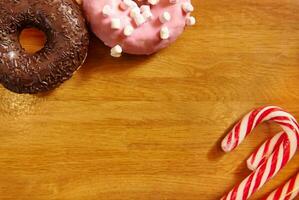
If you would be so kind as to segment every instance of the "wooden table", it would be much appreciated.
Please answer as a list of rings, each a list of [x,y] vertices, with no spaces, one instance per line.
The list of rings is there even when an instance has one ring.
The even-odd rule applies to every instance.
[[[114,59],[109,56],[109,49],[92,36],[89,55],[85,65],[75,74],[73,78],[54,91],[39,95],[19,95],[12,93],[1,87],[0,94],[0,200],[130,200],[134,199],[151,200],[216,200],[249,173],[245,165],[245,159],[261,142],[278,131],[278,127],[268,124],[261,126],[234,152],[226,155],[219,149],[219,143],[231,125],[245,113],[255,107],[271,104],[281,106],[299,118],[299,0],[293,0],[213,0],[205,1],[193,0],[196,10],[195,14],[199,22],[194,28],[188,28],[175,44],[155,55],[147,57],[125,56],[119,59]],[[258,199],[287,179],[298,170],[299,157],[297,155],[284,170],[251,199]],[[41,35],[28,30],[23,39],[24,47],[30,50],[41,44]]]

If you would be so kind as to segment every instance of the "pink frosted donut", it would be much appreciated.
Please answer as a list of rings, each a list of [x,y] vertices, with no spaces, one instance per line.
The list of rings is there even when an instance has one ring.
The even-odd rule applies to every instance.
[[[83,7],[92,30],[107,46],[111,47],[111,55],[115,57],[120,57],[122,52],[139,55],[148,55],[168,46],[176,40],[182,33],[186,25],[195,25],[195,18],[190,15],[194,9],[190,0],[141,0],[137,1],[129,0],[83,0]]]

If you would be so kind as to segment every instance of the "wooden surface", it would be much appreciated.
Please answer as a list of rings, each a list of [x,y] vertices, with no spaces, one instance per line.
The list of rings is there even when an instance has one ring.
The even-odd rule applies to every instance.
[[[231,125],[245,113],[257,106],[273,104],[283,107],[299,118],[299,0],[241,0],[237,1],[221,0],[213,0],[205,1],[193,0],[196,10],[195,14],[199,22],[195,27],[187,29],[179,40],[169,48],[149,57],[125,56],[119,59],[114,59],[109,56],[109,50],[93,36],[88,58],[85,65],[75,74],[73,78],[54,91],[40,95],[20,95],[14,94],[0,87],[0,200],[11,200],[130,200],[210,200],[217,199],[249,173],[245,166],[245,159],[263,140],[279,131],[278,127],[268,124],[261,126],[234,152],[226,155],[219,149],[219,142]],[[287,179],[298,170],[299,156],[296,156],[286,168],[251,199],[258,199]],[[41,44],[40,35],[35,32],[27,31],[22,40],[25,47],[30,50]]]

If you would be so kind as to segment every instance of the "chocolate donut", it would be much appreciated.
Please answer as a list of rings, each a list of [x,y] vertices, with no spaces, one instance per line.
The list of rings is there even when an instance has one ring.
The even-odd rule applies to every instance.
[[[87,28],[79,6],[72,0],[0,0],[0,82],[3,86],[16,93],[37,93],[51,90],[70,78],[75,71],[82,65],[86,57],[88,49],[89,39]],[[22,30],[30,27],[34,27],[44,32],[47,38],[44,48],[33,54],[27,53],[21,45],[19,41],[19,37]]]

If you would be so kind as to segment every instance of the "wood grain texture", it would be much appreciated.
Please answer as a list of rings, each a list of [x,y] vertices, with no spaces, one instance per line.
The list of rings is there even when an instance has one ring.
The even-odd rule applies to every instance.
[[[124,56],[119,59],[114,59],[109,56],[109,50],[93,36],[87,62],[71,79],[54,91],[40,95],[20,95],[14,94],[1,87],[0,92],[0,200],[136,200],[216,200],[249,173],[245,166],[245,159],[261,142],[278,131],[278,127],[268,124],[261,126],[234,152],[224,156],[219,147],[219,141],[226,133],[229,127],[245,113],[255,107],[263,105],[278,105],[291,112],[299,119],[299,0],[241,0],[237,1],[221,0],[212,0],[206,1],[192,0],[195,6],[198,23],[195,27],[187,29],[177,42],[170,47],[150,57]],[[287,179],[298,170],[299,156],[296,156],[288,166],[251,199],[258,199]],[[35,32],[30,31],[25,34],[23,43],[26,48],[33,49],[41,44],[40,35]]]

